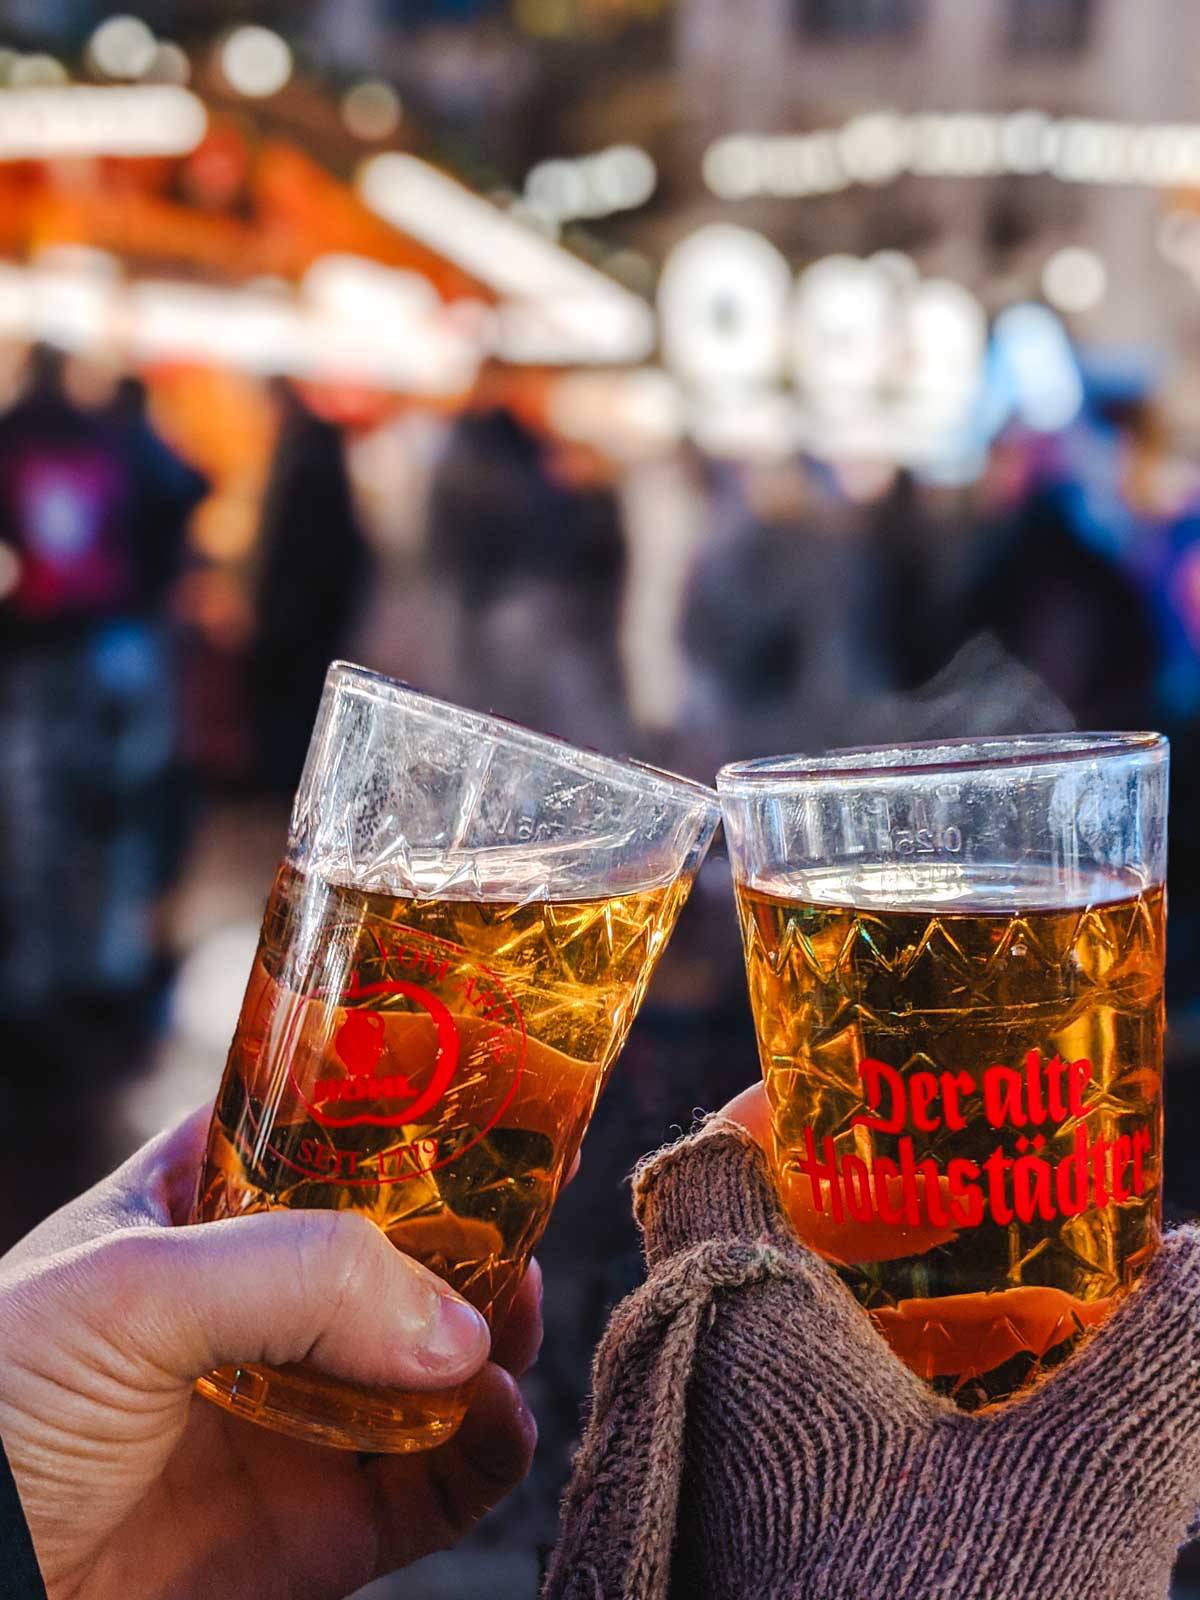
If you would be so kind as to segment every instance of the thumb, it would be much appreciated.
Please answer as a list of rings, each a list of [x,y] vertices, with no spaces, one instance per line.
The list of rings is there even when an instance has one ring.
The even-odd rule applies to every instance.
[[[93,1295],[82,1285],[93,1328],[101,1318],[112,1343],[143,1358],[155,1372],[183,1384],[220,1365],[261,1362],[271,1366],[308,1360],[337,1378],[368,1385],[428,1389],[452,1386],[476,1373],[487,1360],[491,1336],[481,1315],[432,1272],[396,1250],[373,1221],[352,1212],[271,1211],[197,1226],[127,1230],[84,1249]]]

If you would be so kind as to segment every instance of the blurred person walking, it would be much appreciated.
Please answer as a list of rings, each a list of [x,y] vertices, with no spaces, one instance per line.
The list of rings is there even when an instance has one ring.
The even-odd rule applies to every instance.
[[[158,729],[156,740],[141,740],[146,756],[153,750],[159,759],[149,766],[141,793],[142,820],[153,851],[152,872],[154,893],[162,893],[174,883],[183,860],[192,808],[179,731],[179,642],[171,605],[174,588],[185,566],[187,530],[191,516],[210,488],[204,475],[171,448],[155,428],[150,416],[148,386],[134,373],[121,377],[107,413],[129,455],[135,490],[130,508],[129,528],[138,574],[138,616],[128,617],[108,641],[107,657],[124,659],[123,677],[147,732],[152,725]]]
[[[180,563],[186,518],[206,488],[203,480],[168,449],[126,389],[121,406],[106,415],[85,410],[67,396],[62,353],[38,346],[30,354],[26,391],[0,423],[0,724],[3,869],[0,873],[0,1018],[25,1023],[39,1048],[45,1048],[49,1016],[66,1026],[63,998],[126,1007],[140,997],[154,966],[151,902],[168,875],[169,855],[160,833],[163,790],[174,752],[175,718],[163,606]]]
[[[618,643],[629,566],[627,540],[615,493],[601,462],[584,454],[558,455],[506,409],[465,414],[455,425],[431,489],[428,557],[447,649],[439,691],[469,706],[488,710],[587,747],[629,753],[636,741]],[[577,1431],[578,1397],[586,1381],[587,1352],[614,1293],[623,1293],[630,1249],[619,1224],[597,1233],[597,1219],[636,1152],[641,1129],[671,1113],[672,1066],[683,1052],[656,1047],[651,1057],[644,1043],[637,1045],[650,1104],[639,1104],[636,1066],[617,1074],[589,1141],[594,1154],[568,1192],[571,1214],[583,1218],[592,1244],[581,1251],[577,1227],[552,1224],[547,1241],[558,1283],[547,1308],[553,1348],[532,1381],[544,1430],[544,1447],[530,1492],[504,1515],[505,1540],[529,1549],[553,1539],[553,1510]],[[656,995],[678,983],[675,953],[694,946],[695,894],[656,974]],[[653,999],[635,1031],[635,1040],[661,1043],[663,1026]],[[721,927],[733,925],[722,902]]]
[[[892,689],[903,692],[920,688],[948,662],[945,613],[956,605],[965,577],[964,569],[972,546],[972,516],[963,491],[919,483],[911,469],[901,467],[887,491],[866,509],[867,540],[873,575],[874,599],[872,615],[883,676]]]
[[[467,705],[492,711],[586,746],[628,753],[633,736],[618,645],[627,563],[626,541],[617,500],[597,461],[573,462],[574,483],[559,463],[555,468],[537,437],[506,409],[464,416],[456,426],[432,488],[430,507],[430,565],[435,580],[449,600],[449,634],[454,646],[442,691]]]
[[[279,432],[261,516],[254,601],[255,631],[247,665],[251,720],[260,764],[258,776],[268,790],[290,798],[299,780],[328,662],[346,652],[362,613],[373,566],[372,554],[354,505],[343,440],[339,428],[313,411],[290,382],[279,378],[273,387],[280,414]]]
[[[1060,697],[1082,728],[1140,728],[1153,720],[1159,645],[1150,608],[1137,580],[1079,533],[1077,515],[1078,488],[1070,482],[1039,484],[990,530],[981,529],[982,558],[976,578],[955,614],[946,618],[947,660],[959,643],[984,628]]]
[[[868,570],[864,555],[861,520],[855,509],[827,492],[812,467],[803,462],[753,474],[719,513],[724,524],[698,556],[688,584],[680,635],[695,674],[680,733],[685,770],[710,772],[727,761],[782,748],[809,749],[831,742],[842,743],[850,704],[879,685],[877,647],[870,624]]]

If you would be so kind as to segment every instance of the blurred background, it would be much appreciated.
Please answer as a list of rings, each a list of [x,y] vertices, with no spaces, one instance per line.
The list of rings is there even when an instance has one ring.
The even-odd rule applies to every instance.
[[[5,1245],[167,1121],[212,1094],[222,1068],[326,663],[341,654],[444,696],[707,779],[724,759],[874,740],[1068,727],[1159,727],[1174,739],[1167,1174],[1169,1214],[1199,1210],[1200,861],[1193,819],[1200,776],[1200,9],[1157,0],[335,0],[235,6],[231,0],[164,0],[118,15],[91,0],[3,0],[0,10],[0,1243]],[[528,1386],[543,1438],[531,1482],[460,1549],[374,1587],[373,1600],[534,1596],[606,1311],[639,1277],[625,1178],[635,1158],[756,1075],[726,863],[706,865],[546,1239],[548,1343]],[[1200,1595],[1200,1563],[1183,1558],[1177,1595]]]

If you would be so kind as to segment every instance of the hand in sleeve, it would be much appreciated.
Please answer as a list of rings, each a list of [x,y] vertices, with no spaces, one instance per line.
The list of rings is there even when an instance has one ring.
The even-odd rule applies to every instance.
[[[544,1594],[551,1600],[952,1600],[1166,1600],[1172,1563],[1200,1504],[1200,1230],[1187,1226],[1171,1233],[1141,1282],[1096,1333],[1054,1373],[1006,1406],[969,1416],[937,1396],[896,1358],[833,1270],[798,1242],[782,1210],[764,1155],[747,1128],[766,1130],[761,1094],[749,1093],[692,1136],[647,1161],[637,1173],[634,1195],[650,1276],[616,1311],[595,1362],[592,1413],[564,1504],[563,1529]]]

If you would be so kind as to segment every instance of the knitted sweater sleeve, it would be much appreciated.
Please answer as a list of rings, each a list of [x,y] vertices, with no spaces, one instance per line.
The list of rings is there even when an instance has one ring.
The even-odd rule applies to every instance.
[[[592,1411],[564,1503],[561,1533],[544,1592],[545,1600],[906,1600],[1165,1600],[1171,1563],[1200,1500],[1200,1234],[1184,1229],[1170,1237],[1139,1288],[1077,1355],[1024,1398],[994,1411],[968,1416],[936,1396],[896,1359],[835,1274],[800,1245],[784,1217],[762,1153],[742,1130],[727,1124],[672,1146],[640,1166],[634,1196],[650,1274],[646,1283],[616,1309],[594,1363]]]
[[[642,1233],[647,1266],[652,1271],[682,1252],[716,1242],[768,1242],[805,1256],[784,1213],[760,1147],[735,1123],[713,1123],[702,1134],[681,1140],[641,1162],[634,1174],[634,1213]]]

